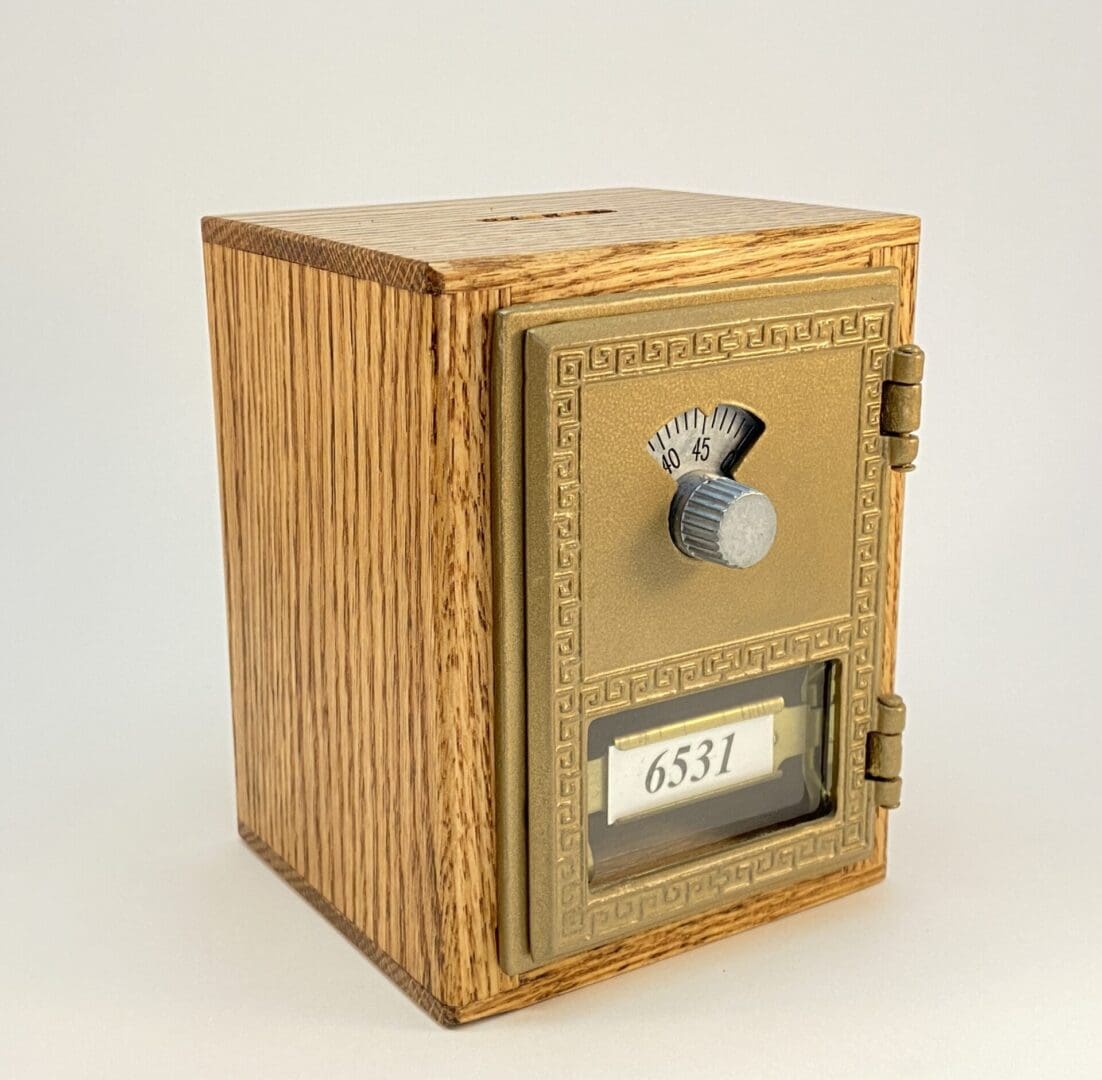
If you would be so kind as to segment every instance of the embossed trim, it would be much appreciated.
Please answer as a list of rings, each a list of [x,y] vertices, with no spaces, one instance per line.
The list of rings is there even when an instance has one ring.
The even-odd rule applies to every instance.
[[[765,885],[810,874],[849,853],[860,857],[871,843],[872,805],[864,778],[864,748],[874,693],[885,464],[879,429],[879,400],[894,311],[891,304],[839,309],[807,315],[734,321],[683,333],[638,337],[552,351],[548,406],[552,417],[553,541],[550,623],[552,636],[554,744],[550,749],[555,828],[552,911],[554,952],[570,952],[717,904],[734,902]],[[759,356],[856,345],[862,346],[862,388],[859,408],[859,443],[851,616],[781,635],[726,644],[664,662],[586,678],[582,671],[581,613],[580,412],[582,386],[589,381],[641,376],[691,364],[739,362]],[[824,658],[840,658],[845,672],[839,709],[839,808],[833,816],[765,841],[756,840],[749,854],[739,847],[686,865],[680,872],[662,871],[608,891],[590,891],[587,879],[584,798],[584,738],[588,720],[608,712]]]

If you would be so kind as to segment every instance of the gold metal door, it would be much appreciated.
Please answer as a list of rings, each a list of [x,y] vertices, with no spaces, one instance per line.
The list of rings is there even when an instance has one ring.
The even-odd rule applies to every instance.
[[[498,313],[494,360],[494,513],[496,734],[500,959],[514,973],[630,934],[837,869],[868,855],[873,841],[874,802],[865,775],[865,747],[877,694],[888,462],[879,423],[886,359],[897,338],[898,272],[888,269],[528,305]],[[691,422],[704,434],[690,445],[702,457],[727,410],[760,419],[761,431],[732,479],[768,496],[775,511],[775,538],[761,560],[739,569],[689,557],[671,539],[672,468],[653,439]],[[793,813],[768,809],[785,780]]]

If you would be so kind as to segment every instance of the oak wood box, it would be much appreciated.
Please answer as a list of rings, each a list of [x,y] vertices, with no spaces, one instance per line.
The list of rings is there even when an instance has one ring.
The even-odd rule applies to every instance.
[[[874,364],[912,336],[919,223],[913,216],[647,189],[617,189],[437,203],[211,217],[203,229],[221,480],[238,818],[244,840],[433,1017],[449,1025],[520,1007],[862,888],[885,875],[886,800],[862,802],[870,826],[861,857],[810,869],[772,888],[704,904],[540,963],[525,952],[520,908],[523,962],[505,963],[498,932],[512,897],[510,877],[524,876],[523,837],[501,832],[503,691],[500,671],[524,632],[500,618],[501,536],[494,485],[503,469],[493,387],[498,313],[587,297],[665,296],[669,290],[736,289],[746,282],[816,279],[878,270],[894,291],[883,349],[865,350]],[[891,702],[904,476],[897,460],[884,450],[874,645],[866,653],[879,702]],[[866,702],[853,734],[860,741],[876,729],[875,703]],[[888,372],[871,375],[877,395]]]

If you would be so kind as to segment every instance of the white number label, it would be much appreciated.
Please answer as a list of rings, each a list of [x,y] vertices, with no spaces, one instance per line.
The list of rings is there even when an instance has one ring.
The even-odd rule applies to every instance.
[[[677,803],[693,800],[773,773],[774,715],[768,714],[737,721],[688,735],[676,736],[627,749],[610,746],[608,752],[607,798],[607,820],[609,824]]]

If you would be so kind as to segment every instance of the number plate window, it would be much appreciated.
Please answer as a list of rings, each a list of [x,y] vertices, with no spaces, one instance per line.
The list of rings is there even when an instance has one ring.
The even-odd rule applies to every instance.
[[[591,722],[588,738],[587,799],[589,815],[589,879],[596,887],[704,854],[739,839],[828,814],[833,807],[831,749],[837,663],[828,661],[613,714]]]

